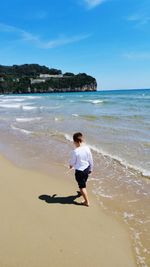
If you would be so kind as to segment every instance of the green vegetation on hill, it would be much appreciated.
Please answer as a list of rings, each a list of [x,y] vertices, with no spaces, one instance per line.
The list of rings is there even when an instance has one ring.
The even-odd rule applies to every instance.
[[[97,86],[96,79],[84,73],[80,73],[76,75],[70,72],[67,72],[63,74],[61,70],[45,67],[47,66],[41,66],[37,64],[25,64],[23,65],[4,66],[0,65],[0,93],[4,94],[15,93],[32,93],[58,92],[89,91],[95,91]]]
[[[6,75],[10,75],[20,77],[36,77],[41,74],[48,74],[55,75],[62,74],[61,70],[58,70],[53,68],[49,69],[49,68],[45,66],[41,66],[37,64],[22,64],[24,65],[20,65],[6,66],[0,65],[0,76],[4,74]]]

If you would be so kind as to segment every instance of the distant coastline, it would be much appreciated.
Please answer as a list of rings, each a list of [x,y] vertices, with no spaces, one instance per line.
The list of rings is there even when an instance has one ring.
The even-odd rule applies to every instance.
[[[23,64],[25,65],[20,65],[6,66],[0,65],[0,94],[13,94],[18,93],[16,94],[29,93],[40,93],[63,92],[72,92],[97,91],[97,83],[95,78],[91,76],[84,73],[75,74],[70,72],[67,72],[63,74],[61,70],[45,67],[47,66],[42,66],[38,64]]]
[[[150,88],[127,88],[129,89],[125,88],[120,88],[122,89],[99,89],[101,90],[97,89],[97,91],[105,92],[118,91],[124,91],[122,92],[126,91],[130,91],[128,92],[132,91],[136,91],[140,90],[138,91],[146,90],[150,90]]]

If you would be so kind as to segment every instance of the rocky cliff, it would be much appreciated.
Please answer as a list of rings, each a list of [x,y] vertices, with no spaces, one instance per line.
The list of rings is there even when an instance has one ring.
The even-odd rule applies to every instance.
[[[97,83],[95,78],[84,73],[80,73],[76,75],[67,71],[64,75],[61,70],[59,70],[52,68],[51,69],[45,66],[41,66],[37,64],[23,64],[25,65],[0,66],[0,93],[4,94],[15,93],[39,93],[62,92],[69,92],[92,91],[96,91],[97,87]]]

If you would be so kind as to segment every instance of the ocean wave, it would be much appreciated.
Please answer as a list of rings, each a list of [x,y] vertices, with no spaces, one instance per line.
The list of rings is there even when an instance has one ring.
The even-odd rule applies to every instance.
[[[114,115],[110,116],[112,115],[100,115],[100,116],[87,114],[85,115],[76,114],[72,114],[72,116],[77,117],[78,117],[89,120],[94,120],[99,119],[110,120],[108,121],[113,120],[120,120],[121,118],[121,117]]]
[[[27,99],[41,99],[43,97],[41,96],[21,96],[22,98]]]
[[[82,119],[91,120],[95,120],[99,118],[98,116],[94,115],[89,115],[91,114],[87,115],[89,114],[85,115],[73,114],[72,115],[72,116],[81,118]]]
[[[129,163],[125,160],[115,155],[110,154],[112,153],[107,153],[107,152],[93,145],[89,145],[89,146],[91,149],[92,150],[105,156],[107,156],[113,159],[114,160],[116,160],[120,164],[126,167],[127,168],[129,168],[141,173],[142,176],[150,178],[150,171],[144,169],[140,167]]]
[[[101,114],[100,119],[111,120],[119,120],[123,118],[121,116],[111,115],[102,115]]]
[[[102,149],[96,147],[95,145],[87,144],[90,148],[92,150],[97,153],[102,154],[104,156],[106,156],[116,161],[120,164],[127,168],[129,168],[141,173],[141,175],[145,177],[150,178],[150,171],[144,169],[138,166],[134,165],[133,165],[129,163],[125,160],[115,155],[111,155],[113,154],[107,152]],[[64,136],[64,138],[68,141],[72,142],[72,136],[69,136],[71,135],[65,133]]]
[[[101,104],[107,101],[99,99],[91,99],[89,100],[82,100],[82,102],[85,102],[93,104]]]
[[[95,191],[93,192],[104,198],[114,199],[113,198],[113,196],[111,195],[105,194],[102,189],[102,193],[101,190],[96,191],[98,190]]]
[[[59,106],[52,106],[48,107],[44,106],[42,107],[45,108],[47,110],[48,110],[51,109],[49,110],[54,109],[58,109],[64,106],[60,105],[57,105]]]
[[[16,104],[18,103],[14,104],[2,104],[1,102],[0,107],[5,108],[20,108],[23,106],[20,104]]]
[[[23,109],[26,110],[35,109],[38,107],[29,106],[33,103],[25,103],[25,105],[24,105],[21,103],[11,103],[14,101],[12,101],[8,103],[0,103],[0,107],[2,108],[6,108],[7,110],[7,108],[12,109],[10,108],[15,109]]]
[[[55,117],[54,120],[57,121],[63,121],[65,119],[62,117]]]
[[[148,95],[143,94],[138,96],[135,96],[131,97],[135,100],[137,99],[138,100],[150,100],[150,96]]]
[[[40,131],[32,132],[32,135],[35,136],[39,137],[43,136],[47,137],[51,137],[57,140],[58,141],[59,141],[63,142],[65,138],[65,140],[66,140],[65,136],[63,132],[60,132],[56,130],[57,131],[53,130],[55,131],[46,130],[48,131]]]
[[[76,117],[80,117],[79,116],[78,114],[72,114],[72,116]]]
[[[19,122],[28,122],[32,121],[39,120],[42,118],[40,117],[33,117],[31,118],[16,118],[16,121]]]
[[[17,99],[20,100],[26,98],[23,96],[18,96],[18,97],[15,95],[12,96],[8,95],[4,95],[2,98],[2,100],[8,100],[9,101]],[[1,96],[0,95],[0,97],[1,97]]]
[[[141,120],[145,119],[145,116],[143,115],[139,115],[136,114],[132,115],[124,115],[119,117],[122,119],[127,119],[136,121],[137,120]]]
[[[11,128],[14,130],[21,131],[19,132],[23,133],[27,135],[32,134],[32,131],[27,130],[22,128],[15,127],[14,125],[11,125]]]
[[[38,108],[33,106],[28,106],[24,105],[22,107],[23,110],[33,110]]]
[[[25,99],[14,98],[12,99],[4,99],[0,99],[1,102],[3,103],[7,102],[12,103],[12,101],[13,99],[13,102],[23,102],[24,100]]]
[[[88,120],[93,121],[99,118],[98,116],[94,115],[90,115],[86,114],[88,115],[79,115],[80,118]]]
[[[72,142],[73,140],[71,135],[65,133],[64,136],[66,140]]]

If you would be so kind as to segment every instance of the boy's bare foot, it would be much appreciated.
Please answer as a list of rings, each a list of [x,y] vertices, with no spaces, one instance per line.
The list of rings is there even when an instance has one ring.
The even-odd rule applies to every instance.
[[[89,207],[90,206],[89,202],[84,201],[80,203],[82,203],[82,205]]]

